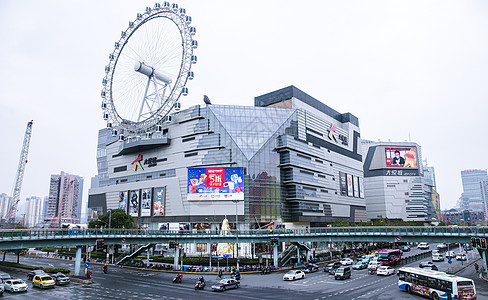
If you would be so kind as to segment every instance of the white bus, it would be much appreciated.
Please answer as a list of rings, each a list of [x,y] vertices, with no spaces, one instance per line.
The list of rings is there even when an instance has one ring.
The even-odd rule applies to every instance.
[[[473,280],[453,275],[449,275],[443,272],[428,270],[430,269],[421,269],[410,267],[403,267],[398,270],[398,274],[399,280],[398,284],[400,289],[407,291],[409,293],[416,293],[436,300],[440,299],[445,300],[452,300],[456,299],[461,300],[472,300],[477,299],[475,286]]]

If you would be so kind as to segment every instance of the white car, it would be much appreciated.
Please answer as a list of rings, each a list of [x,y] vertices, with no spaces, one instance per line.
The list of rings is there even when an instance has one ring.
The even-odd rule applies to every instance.
[[[467,260],[466,254],[460,254],[462,253],[458,254],[456,257],[456,260],[460,260],[465,261]]]
[[[447,244],[443,243],[437,244],[437,249],[446,248],[447,248]]]
[[[382,275],[387,276],[395,274],[395,269],[389,266],[382,266],[378,267],[376,272],[377,274],[378,275]]]
[[[430,247],[429,243],[425,242],[421,242],[418,246],[418,249],[424,250],[428,250]]]
[[[433,254],[432,257],[432,261],[441,262],[439,261],[444,261],[444,256],[443,258],[442,254]]]
[[[340,260],[340,263],[343,265],[350,265],[354,264],[354,261],[352,259],[348,258],[343,258],[345,259]]]
[[[433,251],[432,249],[432,255],[436,255],[440,254],[438,249],[434,249]]]
[[[19,292],[28,291],[28,287],[26,283],[21,279],[9,279],[5,281],[4,286],[5,290],[9,291],[13,293],[15,292]]]
[[[301,270],[292,270],[283,275],[283,280],[293,280],[305,278],[305,273]]]
[[[368,271],[375,271],[380,267],[380,263],[376,261],[371,261],[368,265]]]
[[[447,251],[445,255],[447,256],[445,257],[449,257],[453,258],[457,256],[456,255],[454,251]]]

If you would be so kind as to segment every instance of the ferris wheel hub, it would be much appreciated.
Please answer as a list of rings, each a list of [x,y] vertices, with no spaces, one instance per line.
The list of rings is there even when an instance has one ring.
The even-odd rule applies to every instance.
[[[142,62],[137,61],[134,66],[134,70],[149,77],[154,77],[159,80],[165,83],[166,84],[170,84],[172,81],[170,77],[165,75],[160,72],[157,71],[153,68],[149,66]]]

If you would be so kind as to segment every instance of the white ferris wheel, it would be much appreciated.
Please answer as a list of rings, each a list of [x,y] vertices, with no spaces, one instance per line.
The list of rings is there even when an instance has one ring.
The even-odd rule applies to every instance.
[[[187,81],[194,79],[194,74],[191,70],[191,65],[197,62],[197,58],[192,52],[199,45],[193,38],[197,30],[191,26],[192,18],[186,14],[186,10],[173,3],[165,2],[161,4],[156,3],[153,8],[147,7],[143,14],[138,13],[136,20],[129,22],[128,28],[122,32],[119,41],[115,43],[114,51],[109,55],[109,63],[105,68],[105,76],[102,81],[103,88],[101,93],[102,99],[103,119],[107,121],[107,127],[112,128],[112,135],[119,135],[119,140],[123,141],[125,136],[136,136],[161,131],[161,123],[171,121],[171,112],[179,110],[181,106],[179,100],[181,95],[188,95]]]

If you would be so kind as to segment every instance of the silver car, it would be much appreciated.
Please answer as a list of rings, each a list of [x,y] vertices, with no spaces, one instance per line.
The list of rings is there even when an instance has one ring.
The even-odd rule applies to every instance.
[[[4,284],[4,288],[12,293],[17,292],[26,292],[28,291],[28,287],[26,283],[21,279],[7,279]]]

